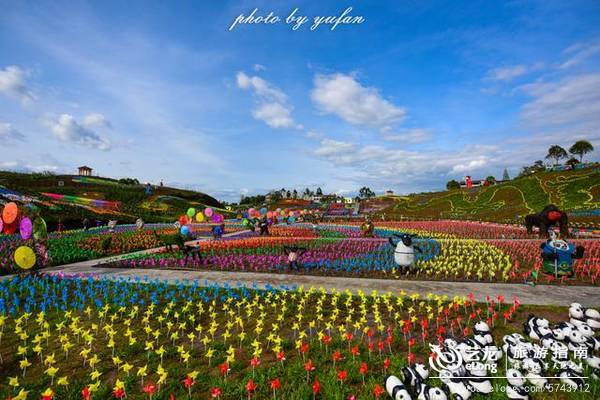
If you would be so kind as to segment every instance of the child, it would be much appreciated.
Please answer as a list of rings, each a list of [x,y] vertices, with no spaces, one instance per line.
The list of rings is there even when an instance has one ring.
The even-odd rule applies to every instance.
[[[306,248],[301,248],[295,245],[293,246],[284,246],[284,252],[288,258],[288,266],[290,270],[299,270],[299,265],[298,260],[300,256],[306,252]]]

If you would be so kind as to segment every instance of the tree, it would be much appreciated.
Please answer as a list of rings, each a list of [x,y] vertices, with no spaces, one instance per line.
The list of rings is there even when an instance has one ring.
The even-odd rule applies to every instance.
[[[555,165],[559,163],[560,160],[568,157],[567,151],[565,149],[558,145],[553,145],[548,149],[548,153],[545,158],[548,159],[554,159],[555,161]]]
[[[297,199],[298,197],[298,193],[296,189],[294,189],[292,193],[292,195],[293,199]]]
[[[536,160],[533,165],[529,166],[523,166],[518,176],[519,177],[528,176],[526,175],[534,174],[540,171],[544,171],[545,167],[543,161],[539,160]]]
[[[322,196],[323,194],[323,192],[321,188],[319,186],[316,191],[316,195],[318,196]]]
[[[289,199],[291,198],[291,193],[288,189],[286,193],[286,198]]]
[[[449,190],[461,189],[459,188],[461,187],[459,182],[453,179],[447,182],[446,187]]]
[[[508,172],[506,168],[505,168],[503,172],[503,176],[502,180],[505,181],[511,180],[510,179],[510,177]]]
[[[375,193],[369,188],[365,186],[366,187],[362,187],[359,191],[359,194],[361,198],[367,198],[367,199],[375,196]]]
[[[490,184],[494,184],[496,182],[496,178],[493,176],[489,176],[486,178],[486,182],[488,182]]]
[[[584,155],[593,151],[594,149],[593,145],[588,141],[586,140],[580,140],[576,142],[569,148],[569,152],[574,155],[578,155],[579,157],[579,161],[583,163],[583,155]]]
[[[572,157],[564,164],[571,166],[572,168],[576,167],[574,166],[580,163],[580,162],[581,161],[574,157]]]

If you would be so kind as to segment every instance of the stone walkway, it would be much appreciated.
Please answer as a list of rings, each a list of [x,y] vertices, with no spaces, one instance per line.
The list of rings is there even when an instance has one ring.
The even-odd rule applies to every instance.
[[[239,285],[262,288],[266,286],[300,286],[344,290],[348,289],[355,293],[361,290],[367,294],[374,290],[380,293],[390,292],[397,293],[402,290],[411,293],[419,293],[423,295],[430,293],[452,296],[464,296],[472,292],[478,301],[484,301],[486,296],[504,296],[506,302],[512,302],[516,295],[522,304],[566,306],[575,301],[587,307],[600,307],[600,287],[584,286],[554,286],[540,285],[533,287],[522,284],[429,281],[394,280],[319,276],[273,273],[231,272],[227,271],[195,271],[144,269],[129,269],[98,267],[93,260],[79,263],[45,269],[44,273],[55,274],[74,274],[91,275],[113,279],[124,278],[132,278],[137,276],[170,281],[182,280],[197,281],[202,285],[219,284]]]

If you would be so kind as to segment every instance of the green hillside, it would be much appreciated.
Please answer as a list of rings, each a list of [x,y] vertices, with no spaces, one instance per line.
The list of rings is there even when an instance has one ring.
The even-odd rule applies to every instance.
[[[202,208],[207,206],[222,207],[219,201],[204,193],[168,187],[154,187],[151,195],[146,195],[145,184],[124,184],[114,179],[97,177],[83,178],[72,175],[32,174],[0,171],[0,199],[8,200],[7,191],[32,197],[35,205],[50,225],[55,225],[60,217],[63,224],[69,227],[79,226],[85,217],[93,221],[100,220],[116,219],[121,223],[134,222],[139,216],[148,222],[162,222],[173,221],[190,207]],[[84,203],[99,200],[119,202],[119,208],[105,208]],[[56,200],[41,193],[47,193],[77,197],[84,200],[77,202]]]
[[[393,203],[384,211],[386,216],[392,218],[406,217],[439,219],[444,218],[470,219],[503,222],[517,221],[522,216],[542,209],[545,205],[552,203],[567,211],[576,211],[600,209],[600,169],[596,167],[572,171],[550,172],[541,172],[492,186],[417,194],[401,197],[380,197],[377,201]],[[594,218],[574,216],[574,219],[582,221]]]

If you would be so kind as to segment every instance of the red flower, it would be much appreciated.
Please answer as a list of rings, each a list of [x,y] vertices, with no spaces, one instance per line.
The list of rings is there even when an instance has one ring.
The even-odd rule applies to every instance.
[[[358,345],[354,345],[356,346],[352,347],[351,351],[353,356],[359,356],[359,354],[360,354]]]
[[[315,368],[312,362],[313,361],[309,359],[308,362],[305,363],[304,366],[305,371],[308,372],[315,370]]]
[[[363,375],[367,374],[368,370],[368,366],[367,363],[363,362],[362,362],[359,369],[359,372]]]
[[[376,399],[379,399],[380,396],[385,393],[385,389],[379,385],[375,385],[374,390],[374,394]]]
[[[221,395],[221,389],[219,387],[215,387],[211,389],[211,397],[214,398],[219,398]]]
[[[302,343],[300,349],[301,353],[305,353],[307,352],[309,348],[309,344],[307,343]]]
[[[286,359],[283,351],[279,351],[277,354],[277,360],[280,361],[280,362],[285,360]]]
[[[172,392],[169,396],[169,400],[176,400],[175,396]]]
[[[250,361],[250,365],[254,368],[260,365],[260,359],[257,357],[253,357]]]
[[[126,395],[125,390],[122,388],[116,388],[113,392],[114,397],[118,399],[124,398]]]
[[[408,357],[408,361],[410,364],[414,363],[415,359],[414,353],[413,352],[409,352]]]
[[[337,350],[332,354],[332,358],[334,362],[335,362],[339,361],[343,359],[343,357],[340,351],[338,350]]]
[[[320,383],[316,378],[312,385],[312,391],[314,395],[315,395],[319,394],[321,390],[321,385]]]
[[[83,388],[81,392],[82,398],[82,400],[90,400],[91,398],[91,393],[88,387],[87,386]]]
[[[150,382],[148,383],[146,383],[143,388],[143,392],[149,395],[153,395],[156,391],[157,388],[155,384]]]
[[[322,340],[322,342],[326,345],[327,345],[331,342],[332,338],[328,335],[323,335]]]
[[[391,363],[390,359],[388,358],[390,357],[386,357],[386,359],[385,359],[383,364],[384,368],[384,370],[387,370],[389,367]]]
[[[195,382],[195,381],[191,376],[187,375],[185,379],[183,380],[183,384],[186,389],[189,389]]]
[[[345,337],[347,341],[351,341],[353,338],[353,334],[351,332],[347,332],[345,335]]]
[[[356,395],[352,394],[348,396],[347,399],[348,400],[357,400],[357,399]]]
[[[280,380],[278,377],[274,379],[270,382],[270,385],[271,389],[276,390],[280,389],[281,385]]]
[[[254,382],[253,379],[249,379],[249,380],[246,385],[246,390],[248,394],[250,394],[254,392],[257,388],[257,386]]]
[[[408,340],[408,345],[409,347],[413,347],[415,345],[416,341],[416,339],[412,338]]]
[[[339,370],[341,371],[338,371],[337,376],[338,380],[341,380],[339,381],[344,382],[347,378],[348,374],[347,371],[343,370]]]
[[[229,366],[227,362],[222,363],[224,364],[219,365],[219,368],[222,375],[226,375],[230,370]]]

